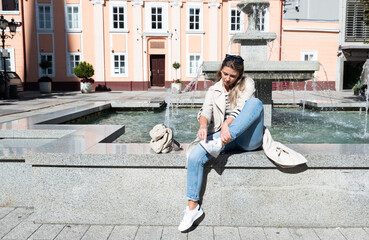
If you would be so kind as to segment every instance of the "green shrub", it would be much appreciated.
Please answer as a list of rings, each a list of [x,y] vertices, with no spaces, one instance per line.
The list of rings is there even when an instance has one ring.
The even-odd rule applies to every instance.
[[[73,70],[74,74],[78,77],[83,79],[87,79],[91,78],[94,74],[94,69],[92,65],[84,61],[81,61]]]

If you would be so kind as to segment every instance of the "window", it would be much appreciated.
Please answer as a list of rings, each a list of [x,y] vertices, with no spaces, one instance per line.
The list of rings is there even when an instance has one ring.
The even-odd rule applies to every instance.
[[[41,69],[40,67],[40,75],[42,75],[53,76],[54,74],[53,66],[54,66],[53,60],[53,56],[52,54],[48,54],[42,53],[40,57],[40,62],[45,59],[46,60],[51,62],[52,67],[45,69]]]
[[[154,32],[167,33],[168,29],[168,2],[145,2],[145,19],[147,19],[147,21],[145,21],[145,31],[150,31]]]
[[[37,7],[38,13],[38,29],[43,29],[48,30],[52,29],[52,16],[51,18],[52,10],[51,12],[52,8],[51,5],[38,5],[38,9]]]
[[[240,11],[236,9],[231,9],[230,18],[230,31],[240,31],[241,29],[240,27],[241,15]]]
[[[114,2],[110,3],[110,28],[111,31],[119,31],[126,30],[127,26],[126,6],[126,3],[122,2]]]
[[[317,50],[302,50],[301,53],[301,61],[317,61]]]
[[[187,22],[188,22],[187,26],[187,30],[190,31],[202,31],[203,29],[203,19],[202,21],[203,15],[202,17],[203,6],[201,2],[201,4],[197,3],[190,3],[188,4],[187,5]]]
[[[151,10],[151,28],[154,29],[162,29],[162,8],[160,7],[152,7]]]
[[[80,19],[79,6],[75,5],[69,5],[71,6],[67,6],[66,21],[66,25],[67,29],[72,30],[80,30],[81,26]]]
[[[348,42],[363,42],[369,39],[369,26],[366,25],[363,20],[364,16],[364,9],[362,3],[360,3],[360,0],[347,0],[346,7],[345,36],[345,40]]]
[[[19,11],[19,5],[18,0],[2,0],[2,11]]]
[[[317,57],[318,53],[317,50],[302,50],[301,53],[301,61],[317,61]],[[318,71],[316,71],[315,70],[314,77],[318,77]]]
[[[258,16],[257,15],[256,26],[256,30],[258,30],[262,32],[266,32],[268,30],[267,27],[267,19],[268,13],[267,15],[267,10],[265,9],[264,11],[260,12]]]
[[[113,76],[126,76],[126,55],[122,53],[116,53],[112,55],[113,59]]]
[[[76,66],[80,63],[81,59],[81,54],[75,53],[69,53],[69,55],[68,74],[70,76],[74,76],[74,72],[73,71]]]
[[[189,56],[188,73],[191,76],[196,76],[197,73],[199,69],[200,65],[200,58],[201,60],[200,54],[190,54]]]
[[[189,29],[192,30],[199,30],[200,28],[200,8],[190,8],[189,11]]]

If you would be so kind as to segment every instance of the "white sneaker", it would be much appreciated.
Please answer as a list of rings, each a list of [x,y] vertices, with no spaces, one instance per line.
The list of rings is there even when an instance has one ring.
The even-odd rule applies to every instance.
[[[222,143],[220,138],[216,138],[216,139],[211,140],[207,142],[203,141],[205,140],[200,141],[200,145],[211,155],[215,158],[217,158],[219,155],[221,151],[222,147]]]
[[[203,211],[199,203],[198,205],[195,209],[191,210],[190,211],[188,206],[187,206],[184,212],[185,213],[183,218],[178,228],[178,230],[182,232],[188,230],[193,224],[197,219],[203,215]]]

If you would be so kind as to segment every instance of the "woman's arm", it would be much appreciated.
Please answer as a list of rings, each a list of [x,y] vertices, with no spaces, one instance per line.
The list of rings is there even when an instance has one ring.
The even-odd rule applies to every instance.
[[[197,135],[200,139],[205,141],[206,143],[207,137],[207,125],[208,121],[206,117],[202,116],[200,116],[199,119],[199,129]]]
[[[232,122],[233,122],[234,118],[232,117],[228,117],[223,123],[221,129],[220,137],[223,144],[223,146],[229,143],[232,139],[229,131],[229,127]]]

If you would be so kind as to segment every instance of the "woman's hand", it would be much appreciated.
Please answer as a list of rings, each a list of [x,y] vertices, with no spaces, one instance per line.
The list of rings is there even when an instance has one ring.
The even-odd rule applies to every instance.
[[[221,129],[220,136],[223,145],[229,144],[227,143],[231,142],[232,138],[230,134],[229,127],[229,125],[233,122],[234,118],[230,117],[223,122]]]
[[[206,117],[202,116],[200,116],[199,119],[199,125],[200,125],[197,135],[200,139],[205,141],[206,143],[207,139],[207,131],[208,131],[207,127],[207,123],[208,121]]]
[[[205,141],[206,143],[207,139],[207,126],[200,126],[199,130],[198,131],[197,135],[200,139]]]
[[[224,123],[223,122],[221,129],[220,137],[223,144],[224,145],[228,144],[232,139],[229,131],[229,127],[228,124]]]

